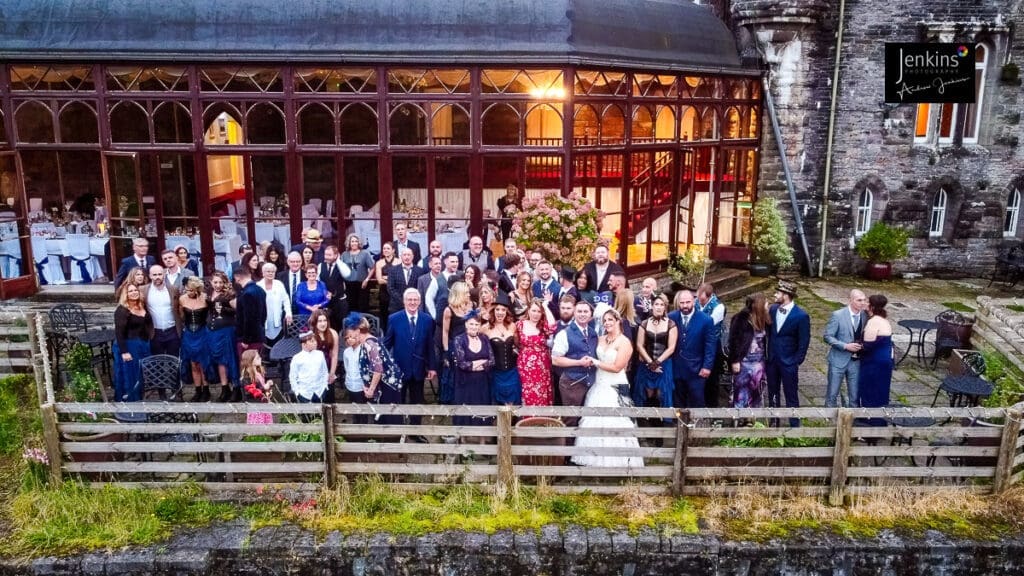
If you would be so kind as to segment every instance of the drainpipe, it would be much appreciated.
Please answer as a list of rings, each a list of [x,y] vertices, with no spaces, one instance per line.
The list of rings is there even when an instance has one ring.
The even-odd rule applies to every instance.
[[[764,93],[775,138],[779,151],[793,213],[797,235],[799,236],[806,265],[808,275],[813,275],[813,266],[803,226],[802,218],[797,200],[796,193],[780,128],[772,94],[770,89],[768,77],[766,75],[762,80]]]
[[[832,81],[832,90],[828,125],[822,206],[820,252],[817,273],[818,278],[823,275],[828,229],[828,215],[832,154],[834,139],[834,129],[838,94],[841,53],[843,42],[845,0],[840,0],[836,50],[833,76]]]

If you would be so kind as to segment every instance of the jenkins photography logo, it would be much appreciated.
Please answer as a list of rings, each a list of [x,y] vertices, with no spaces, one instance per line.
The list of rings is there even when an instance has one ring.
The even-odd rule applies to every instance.
[[[954,43],[885,43],[885,102],[890,103],[975,103],[975,50],[973,45]]]

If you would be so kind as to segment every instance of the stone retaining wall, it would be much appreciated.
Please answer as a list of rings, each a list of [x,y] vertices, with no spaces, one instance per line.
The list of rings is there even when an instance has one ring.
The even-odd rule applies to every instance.
[[[1010,575],[1024,572],[1024,537],[1006,541],[981,542],[953,541],[932,532],[921,538],[905,538],[887,532],[874,539],[856,541],[820,535],[793,538],[784,542],[755,543],[723,541],[713,536],[667,535],[645,528],[636,534],[595,528],[545,526],[539,533],[500,532],[493,534],[450,532],[413,537],[382,534],[344,536],[334,531],[321,540],[308,531],[288,525],[250,531],[247,523],[240,521],[177,536],[166,544],[149,548],[60,558],[43,558],[26,565],[0,562],[0,575],[215,575],[219,576],[288,574],[295,576],[338,574],[396,576],[417,575],[516,576],[621,574],[626,576],[687,574],[726,575],[782,574],[835,576],[858,575]]]

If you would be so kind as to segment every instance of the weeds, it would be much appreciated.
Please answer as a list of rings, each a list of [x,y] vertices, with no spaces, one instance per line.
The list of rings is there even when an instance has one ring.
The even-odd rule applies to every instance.
[[[947,302],[942,302],[941,305],[948,309],[953,310],[957,312],[964,313],[973,313],[977,310],[972,307],[957,301],[949,301]]]

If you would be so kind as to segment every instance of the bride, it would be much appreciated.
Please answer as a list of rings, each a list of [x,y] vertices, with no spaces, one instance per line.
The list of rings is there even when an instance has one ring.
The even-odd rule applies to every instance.
[[[632,353],[632,344],[621,332],[621,318],[615,310],[609,310],[600,317],[605,332],[597,345],[597,355],[593,362],[597,369],[596,378],[585,399],[584,407],[609,407],[632,406],[626,368]],[[573,463],[584,466],[640,468],[644,465],[642,457],[577,455],[572,458]],[[576,438],[575,445],[579,447],[606,448],[639,448],[637,437],[618,437],[582,436]],[[635,424],[629,417],[615,416],[585,416],[579,422],[579,428],[635,428]]]

